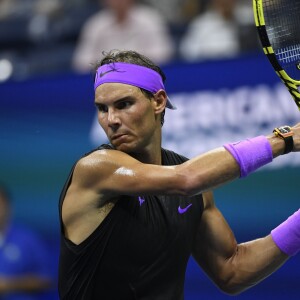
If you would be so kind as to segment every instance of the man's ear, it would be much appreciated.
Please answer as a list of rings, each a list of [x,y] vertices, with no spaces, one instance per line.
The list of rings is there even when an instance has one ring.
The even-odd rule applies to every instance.
[[[161,89],[155,94],[154,95],[154,99],[153,103],[154,107],[156,113],[161,113],[165,110],[167,101],[167,96],[166,92],[162,89]]]

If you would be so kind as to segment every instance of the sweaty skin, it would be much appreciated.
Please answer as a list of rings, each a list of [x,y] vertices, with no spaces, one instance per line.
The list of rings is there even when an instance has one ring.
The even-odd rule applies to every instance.
[[[62,207],[62,215],[66,238],[78,245],[84,241],[101,223],[109,213],[121,195],[184,195],[189,196],[203,193],[204,209],[203,215],[199,224],[192,254],[197,262],[220,289],[231,294],[236,294],[256,284],[276,270],[288,259],[287,255],[283,254],[274,243],[270,235],[247,243],[237,244],[234,235],[221,213],[215,205],[212,190],[239,177],[239,167],[232,155],[222,147],[200,155],[182,164],[174,166],[161,166],[161,114],[165,108],[166,102],[166,93],[162,90],[158,91],[152,99],[148,99],[138,88],[124,84],[114,83],[106,83],[96,88],[95,103],[98,110],[98,121],[116,150],[98,150],[83,158],[76,165],[73,176]],[[274,158],[282,154],[284,150],[284,141],[277,137],[271,135],[267,137],[271,145]],[[294,136],[294,151],[300,151],[300,125],[293,126]]]

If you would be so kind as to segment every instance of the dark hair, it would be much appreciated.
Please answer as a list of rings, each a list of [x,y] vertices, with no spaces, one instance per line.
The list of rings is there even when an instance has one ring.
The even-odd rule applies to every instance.
[[[151,69],[159,73],[162,78],[162,81],[165,82],[166,78],[165,74],[164,73],[159,66],[155,65],[149,58],[135,51],[127,50],[122,51],[120,50],[112,50],[107,53],[103,51],[104,58],[96,62],[95,67],[95,73],[100,66],[116,62],[124,62],[132,64],[134,64],[146,67]],[[152,99],[154,95],[150,92],[142,88],[140,88],[142,92],[148,99]],[[161,125],[165,124],[164,123],[164,120],[165,110],[164,110],[161,115]]]

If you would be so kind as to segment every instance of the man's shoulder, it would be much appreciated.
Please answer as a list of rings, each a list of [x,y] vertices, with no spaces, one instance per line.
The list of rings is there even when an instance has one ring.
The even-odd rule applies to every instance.
[[[172,164],[179,164],[184,162],[190,159],[178,153],[168,149],[162,148],[162,154],[163,164],[167,164],[165,165]]]
[[[98,147],[86,153],[80,157],[76,164],[77,165],[86,166],[86,167],[90,166],[92,167],[101,163],[115,162],[124,159],[129,156],[129,155],[124,152],[114,149],[114,147],[110,144],[103,144]]]
[[[101,144],[101,145],[85,153],[81,156],[81,159],[85,157],[87,157],[98,152],[99,154],[99,151],[104,150],[114,150],[113,146],[110,144]]]
[[[98,150],[104,149],[108,149],[115,150],[113,146],[111,145],[113,144],[101,144],[100,146],[95,149],[99,149]]]

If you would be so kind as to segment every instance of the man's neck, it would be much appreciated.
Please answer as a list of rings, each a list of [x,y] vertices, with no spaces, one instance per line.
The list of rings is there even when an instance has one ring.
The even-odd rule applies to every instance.
[[[161,147],[151,151],[146,151],[142,153],[129,153],[131,156],[140,161],[147,164],[152,164],[161,165],[162,162],[161,157]]]
[[[155,132],[152,138],[148,143],[148,144],[141,149],[141,151],[137,151],[133,153],[127,153],[136,159],[143,163],[150,164],[161,165],[162,163],[161,147],[162,141],[162,134],[160,124],[159,122],[159,126]]]

